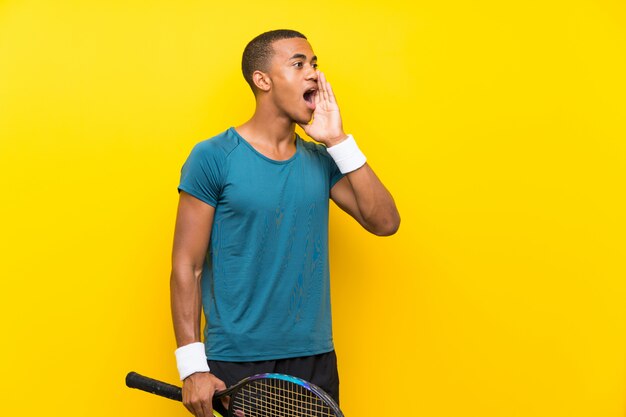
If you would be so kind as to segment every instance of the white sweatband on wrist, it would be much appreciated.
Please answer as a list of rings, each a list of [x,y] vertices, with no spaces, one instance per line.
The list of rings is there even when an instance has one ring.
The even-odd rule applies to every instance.
[[[326,149],[335,162],[341,173],[344,174],[354,171],[364,165],[366,161],[366,157],[359,149],[352,135],[348,135],[347,139],[344,140],[338,144],[330,147]]]
[[[181,382],[190,375],[197,372],[209,372],[210,370],[207,361],[204,344],[201,342],[195,342],[176,349],[175,354]]]

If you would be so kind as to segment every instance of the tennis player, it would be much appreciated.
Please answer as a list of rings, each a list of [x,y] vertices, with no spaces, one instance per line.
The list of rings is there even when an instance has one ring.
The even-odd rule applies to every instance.
[[[213,393],[254,374],[269,372],[285,373],[313,382],[339,401],[339,380],[332,336],[328,252],[328,222],[329,198],[371,233],[381,236],[393,235],[399,227],[400,218],[392,197],[367,163],[354,138],[344,131],[338,105],[330,85],[317,66],[317,58],[305,36],[293,30],[276,30],[259,35],[245,47],[242,63],[243,75],[255,95],[256,109],[250,120],[196,145],[182,168],[174,243],[171,282],[171,304],[177,347],[175,354],[183,388],[183,404],[196,417],[210,417],[214,406],[218,409],[222,404],[212,404]],[[294,132],[297,124],[318,143],[306,141]],[[206,319],[203,344],[200,330],[202,310]]]

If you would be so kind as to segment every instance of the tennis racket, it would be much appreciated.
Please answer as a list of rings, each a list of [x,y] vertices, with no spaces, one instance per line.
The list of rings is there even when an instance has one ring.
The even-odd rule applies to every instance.
[[[225,390],[215,392],[214,398],[230,396],[228,412],[228,417],[343,417],[343,414],[333,399],[320,388],[313,384],[298,378],[288,375],[272,373],[265,373],[246,378]],[[182,401],[182,391],[180,387],[169,384],[143,376],[134,372],[129,372],[126,378],[126,385],[131,388],[135,388],[161,396],[178,401]]]

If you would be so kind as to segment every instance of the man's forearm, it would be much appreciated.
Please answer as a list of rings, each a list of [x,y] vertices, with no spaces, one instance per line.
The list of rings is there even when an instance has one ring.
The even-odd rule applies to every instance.
[[[385,236],[393,234],[398,230],[400,222],[400,217],[393,198],[389,192],[378,178],[370,166],[367,163],[360,168],[347,174],[346,175],[354,192],[359,211],[365,224],[366,229],[375,234]]]
[[[173,267],[170,282],[171,304],[172,317],[177,345],[179,347],[195,342],[201,341],[201,332],[200,328],[201,316],[201,289],[200,285],[201,275],[201,269],[195,269],[191,267]]]

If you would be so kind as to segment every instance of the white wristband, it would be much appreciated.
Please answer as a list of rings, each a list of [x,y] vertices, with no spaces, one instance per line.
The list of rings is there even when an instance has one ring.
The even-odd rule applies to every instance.
[[[344,140],[338,144],[330,147],[326,149],[335,162],[342,174],[345,174],[354,171],[364,165],[366,161],[366,157],[359,149],[352,135],[348,135],[347,139]]]
[[[200,342],[195,342],[176,349],[175,354],[181,382],[190,375],[197,372],[209,372],[210,370],[207,361],[204,344]]]

